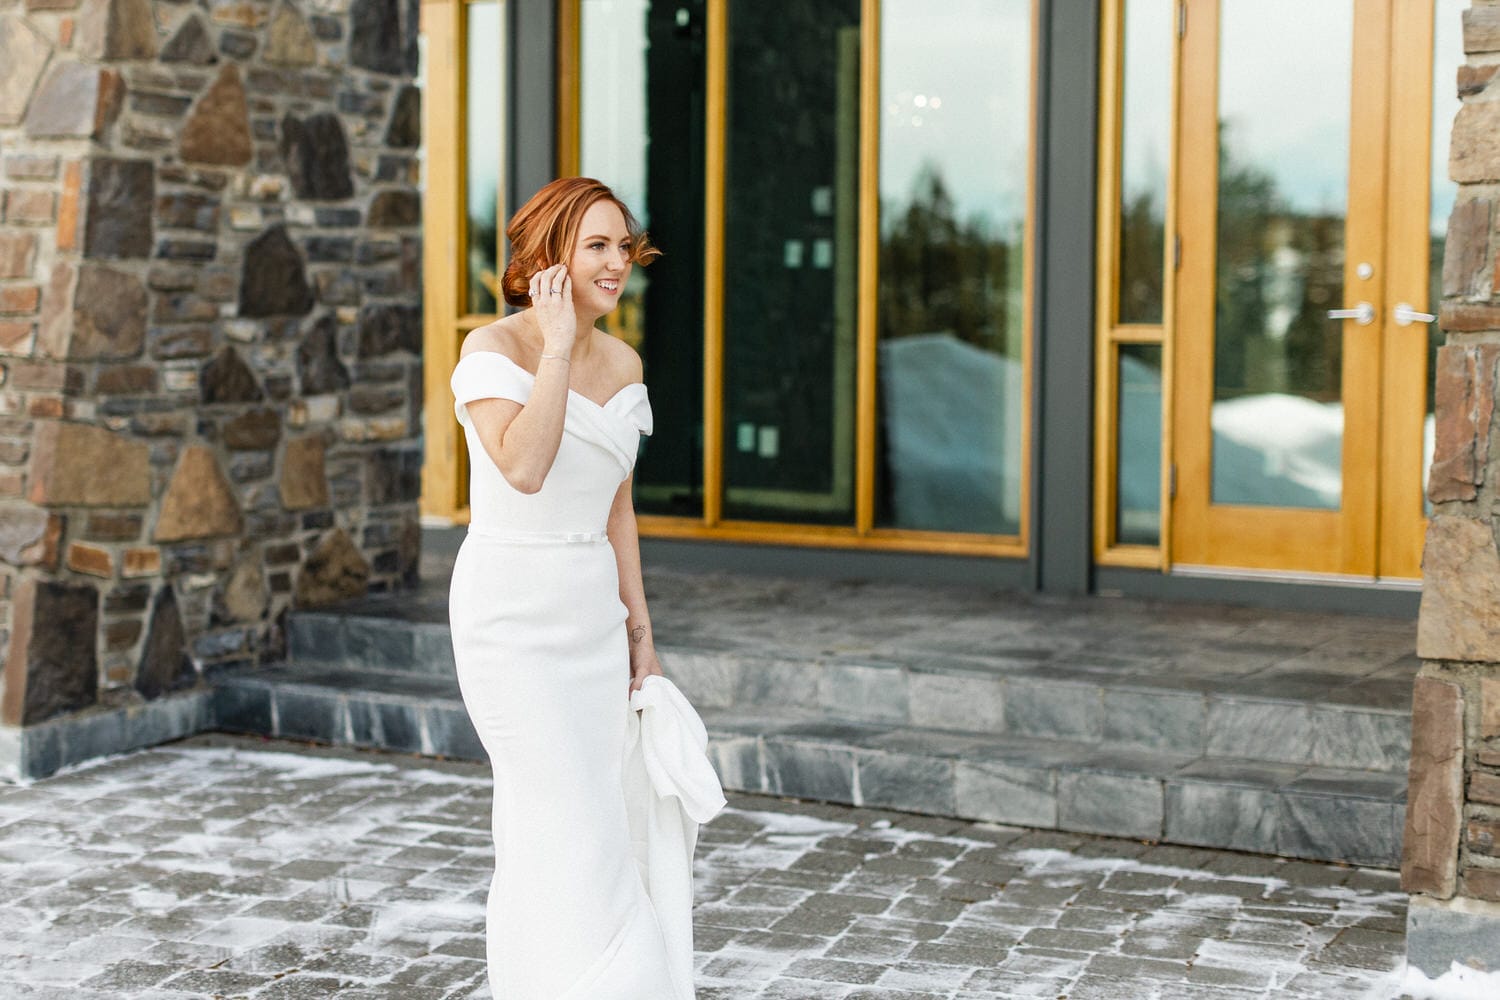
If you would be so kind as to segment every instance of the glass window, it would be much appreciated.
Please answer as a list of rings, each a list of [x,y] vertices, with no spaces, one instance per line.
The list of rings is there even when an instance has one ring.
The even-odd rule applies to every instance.
[[[724,302],[724,513],[727,518],[849,525],[853,523],[860,57],[860,0],[804,0],[772,4],[731,0],[729,6],[726,135]]]
[[[489,315],[497,313],[500,173],[503,132],[502,42],[503,4],[494,0],[476,0],[465,5],[467,35],[465,129],[464,141],[466,190],[467,276],[464,309],[468,314]]]
[[[1175,4],[1172,0],[1124,0],[1122,72],[1117,319],[1122,324],[1161,324],[1163,317],[1167,166],[1170,155],[1171,78]]]
[[[1120,544],[1158,545],[1160,540],[1161,497],[1162,379],[1163,348],[1156,344],[1123,344],[1118,349],[1117,469],[1115,541]]]
[[[1343,305],[1344,237],[1348,198],[1353,2],[1308,4],[1300,0],[1223,0],[1221,20],[1213,429],[1212,494],[1213,502],[1338,510],[1342,494],[1342,324],[1325,313]],[[1267,72],[1264,54],[1268,45],[1278,48],[1278,65],[1299,67],[1295,74]]]
[[[608,183],[646,227],[663,255],[647,268],[635,267],[617,309],[604,320],[607,328],[642,354],[655,420],[655,433],[644,440],[635,478],[637,509],[644,513],[699,516],[702,510],[703,233],[704,69],[703,1],[659,3],[648,0],[582,0],[580,7],[580,173]]]
[[[1024,293],[1032,69],[1031,0],[957,0],[937,6],[918,0],[886,0],[881,4],[880,229],[878,312],[878,429],[876,523],[883,527],[1017,535],[1022,501]]]

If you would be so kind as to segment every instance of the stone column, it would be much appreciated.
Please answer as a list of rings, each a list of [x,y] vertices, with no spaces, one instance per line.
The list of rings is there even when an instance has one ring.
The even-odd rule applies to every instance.
[[[1500,435],[1494,426],[1500,369],[1500,126],[1500,0],[1477,0],[1464,15],[1464,44],[1468,59],[1457,81],[1463,104],[1454,124],[1449,170],[1460,186],[1446,241],[1440,323],[1448,337],[1438,356],[1436,379],[1436,447],[1428,493],[1435,505],[1426,540],[1417,648],[1423,664],[1414,686],[1412,748],[1402,871],[1403,887],[1412,894],[1408,925],[1408,963],[1435,979],[1454,963],[1500,972],[1500,549]]]
[[[421,374],[419,131],[416,0],[251,0],[189,4],[148,0],[0,0],[0,659],[0,773],[43,774],[71,761],[184,734],[202,726],[212,671],[280,657],[286,609],[409,585],[417,568]]]

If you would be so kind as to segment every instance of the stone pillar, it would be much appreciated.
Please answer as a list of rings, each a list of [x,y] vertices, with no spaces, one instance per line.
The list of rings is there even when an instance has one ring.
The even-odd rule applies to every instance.
[[[417,570],[421,371],[419,132],[416,0],[214,0],[201,4],[131,0],[0,0],[0,660],[0,773],[43,774],[73,760],[188,733],[201,726],[212,671],[279,657],[286,609],[409,585]]]
[[[1486,971],[1500,971],[1500,549],[1500,435],[1494,427],[1500,371],[1500,124],[1500,0],[1477,0],[1464,15],[1464,42],[1469,64],[1461,68],[1457,85],[1464,102],[1454,124],[1449,169],[1460,188],[1446,240],[1440,322],[1448,337],[1438,356],[1436,379],[1436,446],[1428,492],[1435,505],[1426,540],[1417,648],[1423,664],[1414,687],[1412,749],[1402,871],[1403,887],[1412,894],[1408,925],[1408,963],[1435,979],[1455,962]]]

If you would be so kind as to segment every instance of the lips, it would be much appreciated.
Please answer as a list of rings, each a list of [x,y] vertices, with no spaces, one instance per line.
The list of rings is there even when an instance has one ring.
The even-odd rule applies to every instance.
[[[593,283],[598,287],[609,294],[617,294],[620,289],[620,282],[611,280],[600,280]]]

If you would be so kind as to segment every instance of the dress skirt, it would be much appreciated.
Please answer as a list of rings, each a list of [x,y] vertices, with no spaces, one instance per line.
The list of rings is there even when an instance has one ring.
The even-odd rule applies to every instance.
[[[613,549],[602,534],[520,539],[484,536],[471,531],[459,551],[452,579],[450,613],[457,674],[464,702],[493,766],[496,867],[487,902],[487,954],[491,987],[496,1000],[669,1000],[693,995],[691,984],[673,983],[663,933],[632,852],[622,780],[630,681],[625,618]]]

